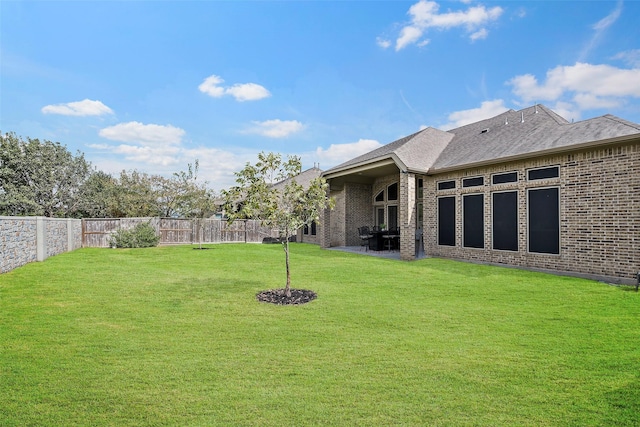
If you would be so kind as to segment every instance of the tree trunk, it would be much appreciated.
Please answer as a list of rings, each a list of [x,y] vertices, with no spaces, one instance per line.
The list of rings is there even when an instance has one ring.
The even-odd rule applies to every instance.
[[[288,235],[285,239],[283,243],[283,247],[285,252],[286,266],[286,286],[284,290],[284,294],[287,298],[291,296],[290,285],[290,273],[289,250],[289,242]]]

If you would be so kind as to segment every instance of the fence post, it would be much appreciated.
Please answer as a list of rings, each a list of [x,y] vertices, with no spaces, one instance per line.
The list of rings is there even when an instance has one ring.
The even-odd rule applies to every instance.
[[[74,220],[70,218],[66,218],[67,230],[67,251],[73,251],[74,249]]]
[[[46,258],[46,240],[44,222],[44,217],[36,217],[36,261],[44,261]]]

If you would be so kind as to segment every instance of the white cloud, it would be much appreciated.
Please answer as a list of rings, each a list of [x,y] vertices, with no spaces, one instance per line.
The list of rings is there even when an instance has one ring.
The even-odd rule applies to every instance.
[[[257,100],[268,97],[270,96],[270,92],[262,86],[254,83],[246,83],[244,84],[236,84],[226,90],[226,93],[232,95],[236,100],[240,101]]]
[[[413,26],[406,26],[401,30],[400,35],[396,41],[396,51],[400,50],[408,45],[412,44],[417,43],[422,36],[423,32],[420,28]]]
[[[215,75],[211,75],[204,80],[198,87],[200,91],[210,96],[217,98],[227,95],[233,96],[239,102],[258,100],[271,96],[271,93],[267,89],[260,85],[253,83],[234,84],[230,87],[225,87],[219,86],[225,81],[220,77]]]
[[[436,1],[421,0],[411,6],[408,12],[410,23],[402,28],[396,42],[396,52],[411,44],[424,45],[428,40],[421,40],[425,32],[431,28],[445,30],[457,27],[462,27],[469,33],[469,37],[473,41],[487,37],[488,31],[485,26],[491,22],[496,20],[503,14],[503,8],[496,6],[488,9],[484,6],[473,6],[461,11],[451,11],[438,14],[440,6]]]
[[[622,60],[630,66],[634,68],[640,68],[640,49],[632,50],[621,52],[613,56],[612,59],[618,60]]]
[[[175,165],[178,161],[178,155],[181,150],[180,146],[185,130],[169,125],[143,124],[135,121],[104,128],[99,131],[100,136],[107,139],[127,143],[118,145],[100,144],[91,145],[91,147],[115,154],[123,156],[125,160],[139,164],[159,166]]]
[[[252,122],[254,126],[243,132],[246,133],[252,133],[257,134],[271,138],[283,138],[300,131],[304,128],[303,124],[295,120],[285,121],[277,119],[272,120],[268,120],[260,122],[256,121]]]
[[[485,29],[487,28],[483,28],[475,32],[470,35],[470,39],[473,41],[477,40],[486,39],[488,36],[488,30]]]
[[[380,37],[377,37],[376,42],[377,45],[384,49],[386,49],[390,47],[392,43],[388,39],[384,39]]]
[[[42,113],[47,114],[55,114],[71,116],[96,116],[108,114],[113,114],[112,110],[100,101],[85,99],[81,101],[65,103],[62,104],[48,105],[41,109]]]
[[[451,113],[448,117],[449,123],[441,127],[441,129],[446,130],[452,129],[482,120],[496,116],[508,110],[505,106],[503,100],[499,99],[495,100],[482,102],[480,107],[478,108],[463,110]]]
[[[168,177],[180,170],[185,170],[187,164],[192,163],[197,159],[199,163],[198,179],[202,182],[207,182],[211,188],[217,191],[230,187],[235,184],[234,172],[240,171],[246,163],[255,161],[257,153],[240,151],[234,152],[213,148],[203,147],[187,148],[179,146],[173,148],[172,152],[168,151],[159,155],[155,149],[150,151],[142,149],[136,151],[130,146],[111,146],[104,144],[96,144],[89,146],[104,153],[117,154],[117,160],[113,156],[105,155],[100,155],[94,163],[98,169],[116,176],[123,170],[137,170]]]
[[[608,15],[593,25],[593,29],[598,32],[603,31],[607,29],[615,23],[620,16],[622,11],[623,2],[619,0],[614,10]]]
[[[619,18],[622,12],[623,4],[622,0],[618,0],[616,6],[612,12],[592,26],[594,33],[592,37],[582,50],[579,57],[579,62],[585,61],[593,49],[599,42],[603,35]]]
[[[225,93],[225,88],[217,86],[225,81],[220,77],[215,75],[211,75],[204,80],[198,87],[201,92],[213,97],[222,97]]]
[[[559,101],[555,105],[551,106],[551,109],[562,117],[570,121],[576,120],[580,120],[580,113],[576,109],[574,105],[570,103]]]
[[[146,146],[150,145],[154,147],[165,145],[172,145],[180,143],[185,133],[183,129],[168,125],[144,124],[139,122],[133,121],[105,128],[99,131],[100,136],[111,140],[134,143],[139,145]]]
[[[572,66],[559,66],[546,72],[546,81],[540,84],[534,75],[528,74],[514,77],[506,83],[513,86],[513,92],[525,102],[544,100],[554,101],[559,99],[568,93],[578,96],[587,95],[598,97],[640,97],[640,68],[622,69],[605,64],[595,65],[584,63],[577,63]]]
[[[376,140],[366,139],[361,139],[358,141],[353,143],[339,144],[331,144],[329,148],[325,150],[321,147],[317,148],[315,155],[319,160],[329,163],[331,165],[336,165],[373,150],[382,146],[382,144]]]

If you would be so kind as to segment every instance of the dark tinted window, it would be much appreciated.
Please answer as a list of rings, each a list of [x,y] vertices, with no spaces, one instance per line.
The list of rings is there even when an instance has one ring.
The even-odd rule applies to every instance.
[[[398,184],[396,183],[389,186],[387,192],[388,190],[388,200],[398,200]]]
[[[477,177],[473,178],[469,178],[463,179],[462,183],[463,187],[471,187],[480,186],[484,185],[484,178],[482,177]]]
[[[444,197],[438,199],[438,245],[455,246],[455,197]]]
[[[474,248],[484,248],[484,194],[474,194],[472,195],[465,195],[463,198],[463,246]]]
[[[449,181],[443,181],[438,183],[438,190],[442,190],[453,189],[455,188],[455,181],[453,180]]]
[[[376,196],[375,199],[376,202],[383,202],[384,200],[384,191],[380,191]]]
[[[500,250],[518,251],[518,199],[516,190],[511,192],[507,192],[493,193],[493,221],[492,225],[493,237],[493,249]]]
[[[508,173],[496,174],[492,176],[492,184],[501,184],[506,183],[517,182],[518,180],[518,176],[517,172],[512,172]]]
[[[559,177],[559,167],[555,166],[557,167],[552,167],[540,169],[534,169],[528,171],[528,180],[537,180],[555,178]]]
[[[529,251],[538,253],[559,254],[560,233],[559,232],[559,193],[558,188],[550,188],[546,189],[537,189],[529,190],[528,195],[528,218],[529,224],[528,231]]]

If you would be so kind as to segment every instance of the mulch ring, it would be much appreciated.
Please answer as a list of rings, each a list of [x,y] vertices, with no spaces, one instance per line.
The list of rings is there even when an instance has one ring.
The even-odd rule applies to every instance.
[[[307,303],[317,298],[317,294],[313,291],[300,289],[290,289],[291,297],[284,296],[284,289],[273,289],[260,292],[256,295],[257,301],[281,305],[298,305]]]

